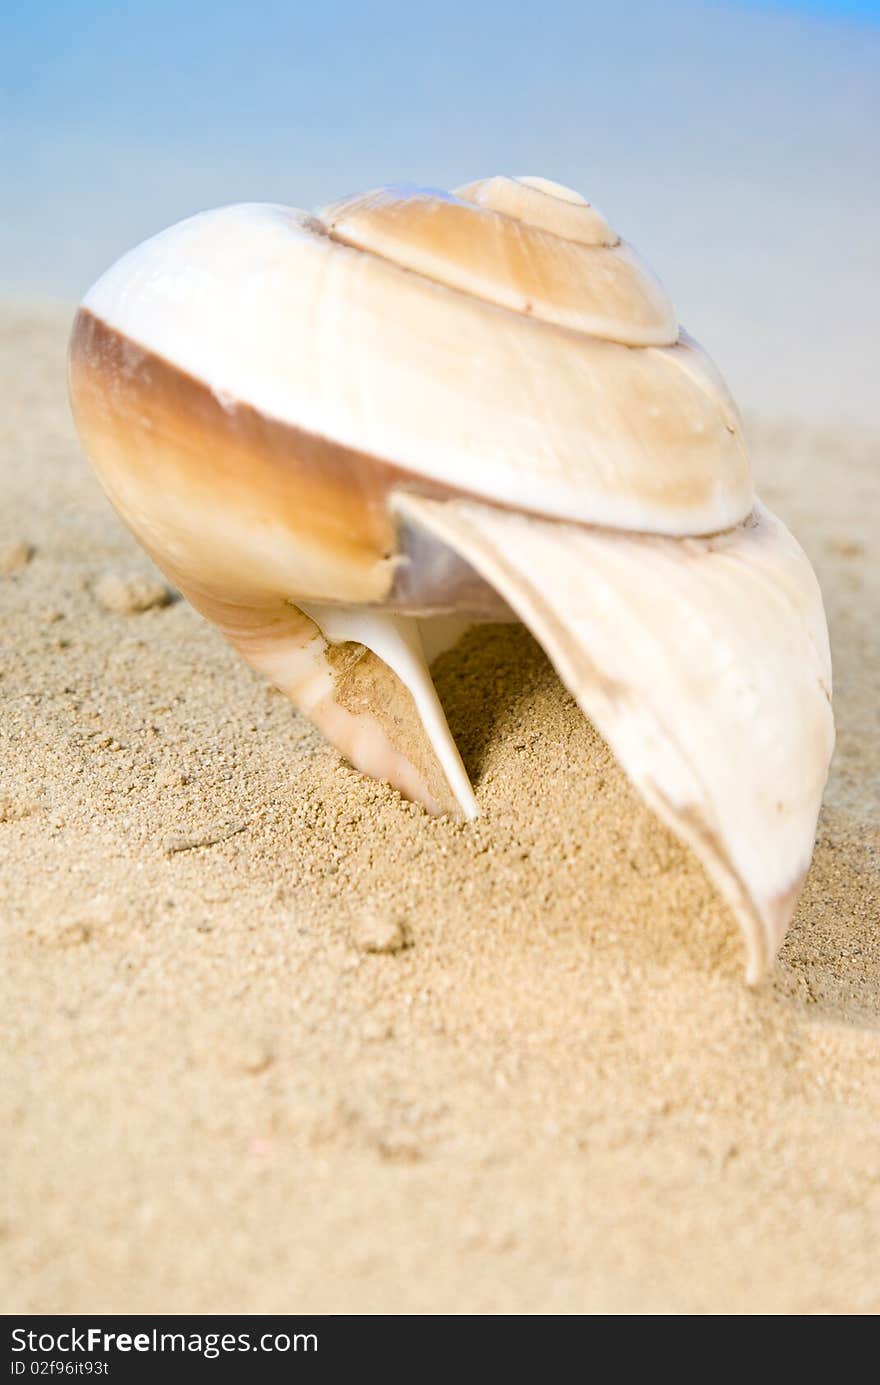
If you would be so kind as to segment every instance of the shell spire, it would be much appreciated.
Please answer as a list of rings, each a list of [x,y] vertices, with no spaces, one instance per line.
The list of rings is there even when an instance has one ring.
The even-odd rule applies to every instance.
[[[152,238],[113,266],[87,295],[75,323],[70,354],[71,398],[80,435],[107,494],[154,560],[247,659],[275,682],[355,765],[436,811],[473,816],[478,807],[428,673],[429,659],[470,620],[519,618],[528,624],[647,802],[700,857],[744,929],[752,980],[761,974],[782,940],[809,857],[833,738],[825,618],[810,566],[782,525],[756,502],[738,411],[713,363],[681,328],[662,284],[596,208],[570,190],[544,179],[495,177],[445,190],[387,187],[336,202],[314,217],[282,206],[246,205],[204,213]]]

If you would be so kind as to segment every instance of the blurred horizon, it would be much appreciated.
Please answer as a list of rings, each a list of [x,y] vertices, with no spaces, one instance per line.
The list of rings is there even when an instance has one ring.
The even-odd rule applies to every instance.
[[[880,3],[728,4],[680,0],[661,6],[639,0],[611,11],[595,5],[448,2],[438,11],[415,10],[398,0],[372,5],[328,2],[319,9],[264,0],[243,8],[229,0],[175,4],[161,0],[141,12],[94,0],[53,1],[20,8],[0,21],[0,77],[7,212],[0,225],[0,292],[74,299],[124,250],[176,220],[212,205],[253,199],[313,207],[347,192],[393,181],[448,187],[492,172],[537,173],[574,186],[602,209],[664,279],[682,320],[714,356],[743,405],[773,416],[874,424],[873,324],[880,309],[876,256],[880,233],[880,194],[877,183],[880,99]]]

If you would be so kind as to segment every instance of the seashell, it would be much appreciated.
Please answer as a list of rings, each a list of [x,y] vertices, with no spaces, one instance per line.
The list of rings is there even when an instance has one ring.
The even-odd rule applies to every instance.
[[[715,366],[681,327],[662,287],[639,257],[578,194],[541,178],[493,178],[446,191],[389,187],[335,203],[316,217],[281,206],[243,205],[207,212],[171,228],[122,257],[90,290],[76,318],[70,349],[70,394],[81,439],[110,500],[165,574],[250,662],[283,690],[353,764],[435,811],[473,817],[477,803],[428,673],[429,661],[471,621],[519,619],[528,625],[645,800],[701,860],[744,930],[750,980],[757,980],[777,953],[807,870],[833,743],[830,657],[820,592],[808,561],[789,533],[756,499],[738,412]]]

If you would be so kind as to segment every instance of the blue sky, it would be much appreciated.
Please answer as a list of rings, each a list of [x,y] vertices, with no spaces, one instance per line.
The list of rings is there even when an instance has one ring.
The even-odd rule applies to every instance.
[[[0,221],[0,289],[77,297],[109,262],[137,240],[202,207],[255,198],[311,207],[347,191],[396,180],[445,186],[496,171],[539,173],[572,184],[598,203],[660,270],[690,327],[727,352],[734,376],[751,396],[794,400],[802,373],[793,361],[820,318],[836,317],[841,324],[835,377],[817,346],[807,362],[820,398],[858,413],[874,386],[857,345],[880,229],[877,190],[880,47],[880,3],[724,4],[698,0],[632,0],[624,6],[581,0],[446,1],[435,7],[394,0],[357,4],[157,0],[142,6],[94,0],[35,0],[6,7],[0,23],[0,160],[7,205]]]
[[[880,0],[779,0],[773,4],[761,3],[761,0],[752,0],[752,7],[766,10],[785,9],[826,18],[839,19],[853,19],[871,22],[880,22]]]

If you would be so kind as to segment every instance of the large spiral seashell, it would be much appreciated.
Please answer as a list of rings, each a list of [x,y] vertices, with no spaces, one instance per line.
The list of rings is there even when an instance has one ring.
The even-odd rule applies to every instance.
[[[123,257],[89,292],[75,321],[70,354],[70,391],[80,435],[108,496],[157,564],[250,662],[274,681],[355,765],[436,811],[473,816],[477,805],[428,673],[428,659],[470,619],[522,619],[531,629],[644,798],[701,859],[744,929],[750,979],[760,977],[784,936],[809,860],[833,742],[828,641],[820,594],[807,560],[785,528],[755,498],[738,412],[712,362],[682,330],[662,285],[594,207],[570,190],[542,179],[496,177],[446,192],[390,187],[335,203],[316,217],[280,206],[244,205],[204,213],[167,230]]]

